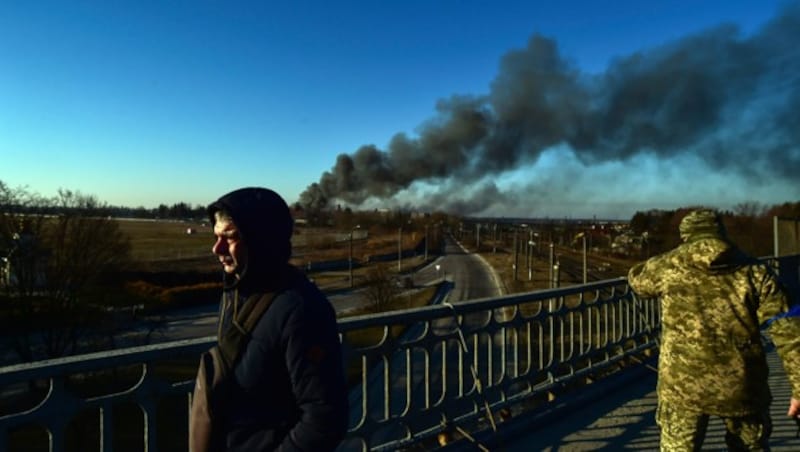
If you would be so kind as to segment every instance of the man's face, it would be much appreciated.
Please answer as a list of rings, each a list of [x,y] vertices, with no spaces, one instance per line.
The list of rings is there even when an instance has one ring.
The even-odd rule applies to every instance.
[[[211,250],[219,259],[225,272],[229,274],[235,274],[245,265],[247,257],[246,247],[242,241],[238,230],[235,225],[229,218],[217,217],[214,227],[214,234],[217,240]]]

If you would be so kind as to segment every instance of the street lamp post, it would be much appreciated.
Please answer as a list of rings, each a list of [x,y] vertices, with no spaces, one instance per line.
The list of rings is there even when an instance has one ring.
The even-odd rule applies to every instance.
[[[559,261],[556,261],[554,265],[554,272],[553,270],[554,276],[552,288],[556,288],[560,287],[560,265]]]
[[[349,236],[349,257],[348,261],[349,273],[349,282],[351,289],[354,285],[353,270],[353,234],[355,230],[360,228],[360,225],[356,225],[355,227],[351,229]]]
[[[516,228],[514,230],[513,244],[514,250],[513,279],[515,281],[519,280],[518,279],[518,257],[519,253],[518,232]]]
[[[398,275],[402,270],[402,229],[403,231],[402,224],[398,229]]]
[[[428,247],[429,233],[428,235],[429,226],[427,223],[425,226],[425,234],[424,255],[424,260],[427,264],[428,256]]]
[[[496,253],[497,251],[497,226],[496,222],[493,226],[493,253]]]
[[[587,238],[585,233],[582,238],[582,253],[583,275],[582,273],[583,279],[583,284],[587,284],[588,280],[588,273],[587,250]]]
[[[531,263],[533,252],[533,248],[532,248],[534,244],[533,239],[533,229],[528,230],[529,239],[527,243],[527,250],[526,254],[527,262],[528,276],[528,280],[531,281],[532,279],[532,263]]]
[[[532,264],[533,246],[536,244],[531,240],[529,240],[527,246],[528,244],[527,258],[528,280],[528,281],[532,281]]]

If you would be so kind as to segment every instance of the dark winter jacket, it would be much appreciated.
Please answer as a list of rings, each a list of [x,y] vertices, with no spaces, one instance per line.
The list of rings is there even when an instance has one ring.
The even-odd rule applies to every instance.
[[[347,394],[335,313],[325,295],[298,270],[287,263],[290,249],[287,245],[291,235],[291,219],[288,208],[280,197],[264,189],[243,189],[224,196],[208,208],[211,218],[216,210],[224,209],[233,219],[248,250],[248,259],[237,280],[227,277],[220,319],[222,330],[229,328],[234,308],[241,309],[244,303],[251,302],[261,293],[275,291],[277,295],[254,329],[251,337],[234,369],[234,381],[223,417],[227,434],[227,451],[259,451],[282,450],[322,451],[335,449],[346,432],[348,417]]]

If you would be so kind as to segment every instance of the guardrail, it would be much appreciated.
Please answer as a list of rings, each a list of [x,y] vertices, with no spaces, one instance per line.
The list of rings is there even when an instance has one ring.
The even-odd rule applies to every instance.
[[[654,302],[633,300],[623,279],[499,298],[440,305],[340,320],[340,328],[349,373],[356,382],[351,397],[351,427],[342,449],[388,449],[423,441],[453,426],[472,428],[491,412],[516,406],[578,378],[584,378],[632,354],[653,346],[651,330],[658,325],[658,313]],[[18,444],[43,443],[44,450],[63,451],[73,442],[98,442],[101,451],[123,450],[186,450],[185,439],[194,368],[198,353],[214,344],[214,337],[151,345],[0,368],[0,389],[4,402],[0,408],[0,450]],[[139,424],[138,437],[133,441],[118,431],[122,418],[128,426]],[[171,415],[164,417],[160,401],[172,398]],[[170,374],[169,369],[178,367],[182,361],[184,372]],[[69,431],[83,428],[78,440]],[[127,404],[135,408],[124,410],[118,407]],[[90,423],[88,429],[75,424]]]
[[[602,377],[630,358],[637,359],[655,347],[661,317],[657,301],[634,298],[623,277],[595,283],[454,304],[443,303],[422,308],[343,319],[339,323],[349,377],[352,381],[350,430],[340,450],[392,450],[418,444],[435,447],[438,437],[490,428],[510,417],[541,407],[565,390]],[[131,348],[0,368],[0,450],[76,450],[127,451],[186,450],[188,414],[197,356],[215,342],[214,336]]]
[[[430,441],[442,434],[448,435],[458,430],[463,434],[490,426],[548,400],[570,385],[597,378],[629,356],[642,354],[655,346],[655,333],[660,320],[657,301],[634,299],[624,278],[589,284],[490,299],[469,301],[452,305],[446,303],[417,309],[348,319],[340,325],[350,365],[360,366],[361,381],[351,395],[351,433],[342,446],[342,450],[392,450]],[[353,346],[354,338],[369,328],[381,333],[375,343]]]

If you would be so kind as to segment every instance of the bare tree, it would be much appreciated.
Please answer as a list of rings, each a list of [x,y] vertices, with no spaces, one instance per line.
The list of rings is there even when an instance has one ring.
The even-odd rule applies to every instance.
[[[378,264],[368,268],[365,278],[364,284],[363,295],[375,312],[380,312],[400,294],[400,289],[396,280],[392,277],[387,264]]]
[[[120,231],[118,223],[105,215],[105,207],[93,197],[62,190],[54,199],[44,199],[20,189],[11,191],[4,185],[0,185],[0,250],[4,249],[5,279],[0,292],[0,314],[6,327],[2,333],[3,341],[17,353],[22,361],[63,356],[77,352],[81,341],[91,330],[104,323],[108,316],[103,301],[107,301],[101,289],[129,261],[130,247],[127,237]]]
[[[759,202],[755,201],[745,202],[737,204],[734,208],[734,213],[739,216],[755,218],[762,216],[766,212],[767,208]]]

